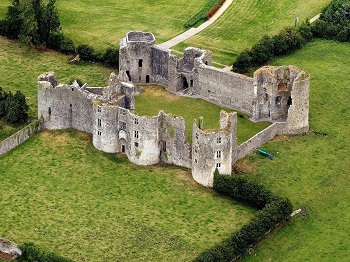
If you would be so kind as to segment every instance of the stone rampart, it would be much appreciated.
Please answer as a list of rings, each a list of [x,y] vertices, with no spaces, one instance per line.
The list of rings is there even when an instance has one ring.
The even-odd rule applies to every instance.
[[[234,109],[252,116],[252,112],[254,97],[253,79],[249,77],[231,72],[229,72],[210,66],[208,66],[202,63],[197,70],[198,70],[198,87],[195,94],[208,101],[226,107]]]
[[[40,119],[36,120],[32,123],[22,129],[9,137],[6,139],[0,142],[0,155],[2,155],[8,152],[16,147],[31,137],[36,133],[42,130],[42,121],[43,120]]]
[[[277,135],[283,133],[286,127],[286,123],[281,122],[277,122],[272,124],[249,139],[238,146],[237,151],[237,159],[240,159],[244,157],[252,152],[263,144],[267,142]]]

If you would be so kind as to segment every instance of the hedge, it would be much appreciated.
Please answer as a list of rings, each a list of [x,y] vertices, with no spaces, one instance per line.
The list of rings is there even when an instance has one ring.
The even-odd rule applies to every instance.
[[[276,195],[262,186],[247,180],[246,178],[235,176],[219,175],[217,171],[214,174],[214,182],[213,189],[220,193],[228,196],[236,200],[248,203],[260,209],[255,217],[253,218],[239,230],[235,232],[227,239],[220,244],[201,253],[194,261],[197,262],[230,262],[248,253],[252,246],[253,246],[269,232],[277,226],[280,223],[288,219],[292,211],[292,204],[288,199]]]
[[[292,27],[284,28],[280,33],[272,37],[266,35],[260,39],[260,41],[256,44],[249,50],[245,50],[239,54],[233,66],[233,71],[240,73],[244,73],[248,72],[252,68],[259,67],[264,64],[268,62],[272,57],[277,56],[285,55],[290,53],[301,48],[305,44],[310,41],[313,37],[312,31],[310,23],[307,21],[296,28]]]
[[[186,22],[184,26],[185,28],[189,28],[194,26],[198,23],[202,21],[206,21],[208,18],[212,16],[214,11],[211,10],[217,9],[216,10],[223,4],[225,0],[207,0],[207,2],[201,10],[194,15]]]
[[[15,261],[26,262],[73,262],[73,261],[63,257],[59,256],[54,253],[45,250],[39,247],[37,247],[34,243],[28,242],[30,243],[24,243],[20,248],[22,251],[22,256],[21,256]]]

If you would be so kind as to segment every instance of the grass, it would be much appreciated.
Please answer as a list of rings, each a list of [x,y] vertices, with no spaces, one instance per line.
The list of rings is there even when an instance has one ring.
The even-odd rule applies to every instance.
[[[348,145],[350,138],[350,108],[349,103],[350,81],[349,76],[350,70],[347,58],[350,51],[350,44],[321,40],[315,40],[300,51],[292,55],[274,60],[275,65],[290,64],[297,65],[309,72],[311,76],[310,105],[310,126],[312,130],[327,133],[327,137],[316,135],[310,132],[307,136],[287,137],[281,137],[264,145],[264,149],[273,153],[275,157],[274,161],[269,161],[257,155],[253,154],[244,160],[244,165],[250,165],[251,175],[258,181],[279,194],[290,198],[296,209],[304,206],[310,215],[306,220],[297,215],[288,226],[270,237],[251,255],[244,260],[247,261],[348,261],[350,239],[347,237],[350,231],[349,219],[350,209],[349,205],[350,193],[350,172],[348,166],[350,161]]]
[[[60,0],[57,3],[64,33],[73,39],[76,44],[89,43],[97,49],[102,50],[109,46],[118,46],[120,40],[128,32],[133,30],[146,31],[150,31],[155,34],[158,43],[165,41],[186,30],[183,26],[189,17],[196,13],[205,4],[206,0],[202,0],[188,1],[184,0],[172,1],[159,1],[155,2],[151,0],[135,0],[131,1],[121,0],[117,1],[113,0],[103,0],[98,2],[91,0]]]
[[[197,184],[193,181],[189,170],[172,167],[153,166],[143,167],[132,164],[124,157],[103,153],[94,149],[91,143],[91,136],[77,131],[45,131],[37,134],[14,150],[0,158],[0,181],[1,189],[0,236],[10,239],[19,244],[28,241],[33,241],[39,246],[76,261],[190,261],[205,249],[219,242],[245,223],[254,215],[255,211],[231,200],[223,198],[212,191]]]
[[[183,43],[174,48],[182,52],[184,47],[189,46],[193,46],[213,51],[213,60],[230,66],[234,61],[236,57],[241,51],[254,45],[260,38],[266,34],[270,35],[274,35],[287,26],[294,26],[296,14],[299,18],[300,23],[311,18],[320,12],[332,0],[308,0],[310,1],[296,0],[292,1],[288,0],[256,0],[252,1],[246,0],[235,0],[221,17],[206,29]]]
[[[135,0],[131,1],[121,0],[104,0],[100,1],[86,0],[58,0],[57,5],[63,31],[68,37],[72,38],[76,45],[88,43],[98,50],[104,50],[108,47],[113,46],[117,47],[121,38],[129,31],[136,30],[154,32],[158,44],[166,41],[185,31],[184,25],[190,17],[202,9],[207,0],[184,1],[186,0],[170,1],[164,0],[155,2],[150,0]],[[274,35],[286,26],[293,26],[297,14],[301,22],[318,14],[332,0],[311,0],[307,1],[299,0],[290,1],[286,0],[235,0],[224,14],[212,25],[197,35],[175,47],[178,51],[182,51],[185,46],[194,46],[213,51],[213,61],[228,65],[232,64],[238,54],[245,49],[249,48],[259,40],[265,34]],[[0,4],[0,18],[5,16],[6,6],[12,2],[8,0]]]
[[[21,91],[25,94],[27,102],[29,106],[29,118],[37,118],[37,78],[39,74],[49,71],[54,71],[61,83],[69,83],[74,79],[80,79],[84,82],[86,82],[91,86],[106,86],[109,75],[113,69],[104,67],[98,65],[81,63],[80,65],[73,65],[68,63],[69,57],[52,51],[39,51],[22,47],[16,41],[12,41],[0,36],[0,57],[1,61],[0,66],[0,86],[6,91],[12,91],[13,93],[17,90]],[[19,130],[27,124],[13,125],[7,124],[4,120],[0,120],[0,141]]]
[[[176,116],[182,116],[186,122],[186,129],[189,141],[192,141],[192,131],[194,118],[198,120],[201,115],[204,119],[204,129],[219,129],[220,111],[224,110],[228,112],[232,112],[232,110],[224,108],[218,106],[200,99],[195,99],[187,97],[179,97],[166,91],[163,87],[157,86],[141,86],[146,91],[135,97],[135,111],[141,115],[157,115],[160,110],[170,113]],[[238,112],[237,139],[237,143],[239,144],[245,141],[260,131],[267,127],[271,123],[265,122],[254,123],[249,121],[247,117],[239,113]]]

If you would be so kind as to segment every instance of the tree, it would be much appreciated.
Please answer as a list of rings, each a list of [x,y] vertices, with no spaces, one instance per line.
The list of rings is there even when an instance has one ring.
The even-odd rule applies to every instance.
[[[28,105],[27,105],[25,97],[23,93],[17,90],[14,96],[11,92],[6,93],[0,86],[0,116],[2,117],[6,117],[7,121],[11,123],[17,123],[26,121],[28,117],[27,113],[29,109]]]
[[[18,38],[23,43],[29,45],[37,46],[41,44],[46,44],[51,33],[56,32],[60,30],[60,22],[57,10],[55,6],[56,0],[48,0],[46,4],[41,0],[13,0],[11,5],[8,10],[5,20],[1,20],[1,32],[10,38]]]

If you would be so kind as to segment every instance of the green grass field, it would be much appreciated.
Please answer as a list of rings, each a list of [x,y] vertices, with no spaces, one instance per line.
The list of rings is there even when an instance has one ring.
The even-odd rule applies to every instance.
[[[91,64],[72,65],[68,63],[69,57],[52,51],[40,52],[35,50],[22,47],[15,41],[10,41],[0,36],[0,86],[6,91],[10,91],[14,92],[18,90],[22,91],[26,96],[27,102],[30,108],[29,113],[30,118],[37,118],[37,76],[43,72],[52,71],[56,72],[58,78],[61,83],[68,83],[77,78],[87,83],[91,86],[106,86],[107,84],[109,75],[113,69]],[[0,141],[12,134],[23,126],[11,126],[4,123],[4,121],[0,121]]]
[[[92,0],[60,0],[57,4],[62,23],[62,27],[65,34],[73,39],[76,44],[88,43],[99,49],[105,49],[109,46],[119,46],[120,39],[125,36],[127,32],[134,30],[145,31],[150,31],[154,33],[158,43],[165,41],[186,30],[183,26],[188,19],[199,10],[205,4],[206,0],[200,0],[188,1],[184,0],[170,1],[134,0],[133,1],[119,0],[105,0],[96,2]]]
[[[88,43],[98,50],[103,50],[110,46],[118,46],[120,40],[129,31],[136,30],[153,32],[159,44],[185,31],[183,26],[192,15],[199,11],[206,1],[202,0],[188,1],[182,0],[172,1],[166,0],[154,2],[150,0],[135,0],[131,1],[121,0],[103,0],[99,1],[87,0],[58,0],[57,5],[63,30],[66,35],[72,38],[76,45]],[[265,34],[274,35],[286,26],[293,26],[297,14],[301,22],[318,14],[332,0],[311,0],[307,1],[299,0],[288,1],[284,0],[235,0],[226,12],[210,27],[176,47],[181,52],[185,46],[195,46],[213,51],[213,58],[215,62],[231,65],[238,54],[245,49],[249,48],[259,40]],[[6,5],[10,5],[11,0],[4,0],[0,5],[0,17],[6,14]]]
[[[252,1],[246,0],[235,0],[221,17],[205,30],[176,47],[177,50],[182,51],[185,46],[194,46],[213,51],[213,60],[230,66],[234,61],[237,55],[242,51],[254,45],[264,34],[273,35],[277,33],[286,26],[294,26],[296,15],[299,17],[299,22],[304,22],[308,17],[309,19],[318,14],[332,0],[311,0],[307,1],[299,0],[256,0]]]
[[[71,130],[67,131],[43,131],[9,153],[0,157],[0,181],[1,189],[0,236],[10,239],[20,244],[26,241],[31,241],[44,248],[76,261],[191,261],[196,255],[220,241],[245,223],[254,215],[255,211],[231,200],[223,198],[212,191],[197,184],[193,181],[189,170],[169,166],[165,167],[158,166],[144,167],[133,165],[123,156],[103,153],[93,148],[90,135]]]
[[[275,159],[270,161],[254,154],[244,160],[244,165],[251,165],[252,174],[258,182],[262,183],[277,193],[289,197],[296,210],[304,205],[310,216],[303,220],[298,216],[293,219],[292,223],[279,232],[272,235],[251,255],[247,257],[244,261],[348,261],[350,241],[348,237],[350,230],[349,218],[350,210],[349,202],[350,196],[350,172],[348,166],[350,162],[348,143],[350,139],[350,108],[349,104],[350,80],[350,70],[348,56],[350,49],[350,43],[337,43],[332,41],[318,40],[312,42],[300,51],[292,55],[274,61],[275,65],[290,64],[297,65],[309,72],[311,76],[310,105],[310,129],[326,133],[328,137],[318,136],[312,133],[302,136],[280,138],[266,144],[264,148],[275,155]]]
[[[135,97],[135,111],[141,115],[157,115],[160,110],[163,110],[176,116],[181,116],[185,119],[189,142],[192,141],[192,136],[193,120],[196,119],[198,120],[201,115],[204,119],[204,129],[219,129],[220,111],[224,110],[228,112],[232,112],[232,110],[223,108],[200,99],[195,99],[187,97],[179,97],[166,91],[161,86],[141,86],[146,91]],[[237,122],[237,143],[239,144],[245,141],[268,126],[271,123],[265,122],[254,123],[248,120],[247,116],[238,113]]]

